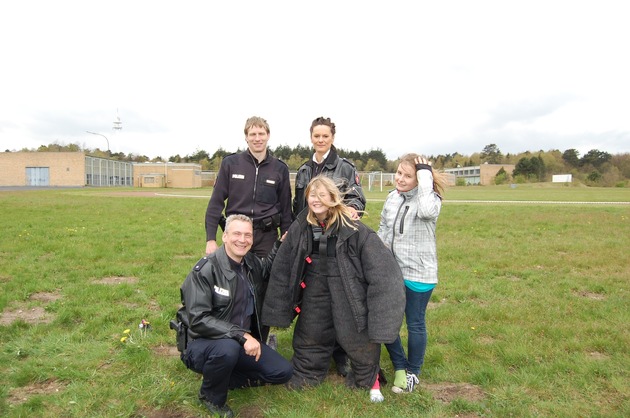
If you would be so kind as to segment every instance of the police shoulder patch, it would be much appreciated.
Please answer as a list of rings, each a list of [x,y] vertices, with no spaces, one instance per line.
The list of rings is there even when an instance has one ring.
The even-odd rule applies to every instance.
[[[202,258],[201,258],[194,267],[193,270],[198,271],[208,262],[208,257],[206,256]]]

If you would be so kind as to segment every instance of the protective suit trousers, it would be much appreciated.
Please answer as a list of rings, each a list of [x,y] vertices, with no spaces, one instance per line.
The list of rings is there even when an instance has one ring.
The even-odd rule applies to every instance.
[[[294,355],[292,359],[294,374],[292,380],[293,386],[316,385],[323,381],[328,371],[330,360],[336,341],[346,352],[350,360],[352,372],[348,376],[347,383],[351,386],[371,388],[379,373],[380,344],[370,343],[367,329],[358,333],[339,272],[335,258],[312,255],[312,262],[306,269],[305,285],[301,308],[294,331],[293,340]]]

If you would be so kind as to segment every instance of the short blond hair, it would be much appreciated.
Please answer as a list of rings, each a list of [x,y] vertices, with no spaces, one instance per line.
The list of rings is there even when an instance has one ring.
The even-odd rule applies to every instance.
[[[270,134],[270,129],[267,121],[263,118],[257,116],[253,116],[249,118],[248,118],[245,124],[244,132],[246,136],[248,135],[248,131],[253,127],[259,127],[264,129],[268,133],[266,134]]]

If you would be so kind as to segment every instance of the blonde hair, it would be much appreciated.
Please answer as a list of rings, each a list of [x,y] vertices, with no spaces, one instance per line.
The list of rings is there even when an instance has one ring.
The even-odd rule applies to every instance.
[[[320,202],[328,207],[328,221],[326,225],[326,231],[333,225],[341,225],[356,229],[352,217],[352,213],[350,209],[343,201],[341,193],[332,179],[329,178],[324,175],[319,175],[310,180],[305,191],[305,195],[307,199],[312,190],[323,190],[329,194],[331,202]],[[315,215],[309,208],[307,216],[307,222],[312,225],[318,225],[318,221]]]
[[[245,135],[247,136],[250,129],[255,126],[255,127],[259,127],[265,129],[266,133],[270,135],[270,128],[267,121],[263,118],[256,116],[255,116],[248,118],[245,124],[244,131]]]
[[[433,180],[433,190],[441,196],[444,192],[448,184],[447,177],[445,173],[436,169],[432,168]],[[415,170],[416,166],[415,159],[421,156],[415,153],[407,153],[400,158],[399,164],[406,164],[410,166]]]

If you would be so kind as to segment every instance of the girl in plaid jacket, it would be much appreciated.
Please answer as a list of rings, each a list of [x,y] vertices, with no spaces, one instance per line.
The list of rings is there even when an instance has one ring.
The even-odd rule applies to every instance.
[[[446,186],[446,176],[442,173],[433,171],[430,162],[424,157],[410,152],[401,158],[395,177],[396,189],[389,194],[382,210],[378,234],[385,244],[393,253],[402,271],[405,285],[406,295],[405,313],[408,332],[408,345],[406,357],[400,336],[392,344],[385,344],[395,369],[395,377],[392,389],[395,393],[411,392],[419,382],[418,376],[423,364],[427,340],[425,312],[433,290],[438,281],[438,273],[436,239],[436,223],[441,210],[442,198],[440,194]]]

